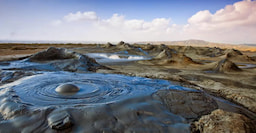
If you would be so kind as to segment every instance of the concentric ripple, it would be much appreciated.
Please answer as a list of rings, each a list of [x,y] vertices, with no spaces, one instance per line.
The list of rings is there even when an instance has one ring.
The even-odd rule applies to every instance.
[[[168,89],[173,87],[177,89],[177,85],[172,85],[169,81],[163,80],[155,80],[146,78],[123,76],[124,75],[106,74],[91,73],[89,74],[83,74],[64,72],[47,72],[42,74],[30,76],[16,81],[12,83],[3,86],[0,88],[12,88],[16,93],[22,102],[35,106],[66,105],[91,105],[104,104],[111,103],[129,98],[140,96],[149,95],[159,89]],[[62,95],[55,91],[56,87],[62,84],[72,84],[81,89],[73,95]],[[184,89],[184,87],[179,86],[180,89]]]

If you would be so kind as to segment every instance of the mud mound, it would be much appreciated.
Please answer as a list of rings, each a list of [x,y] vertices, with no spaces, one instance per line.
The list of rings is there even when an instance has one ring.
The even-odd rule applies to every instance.
[[[136,48],[128,43],[126,43],[122,41],[120,42],[115,46],[120,49],[124,49],[129,50],[129,49],[133,49]]]
[[[46,50],[39,52],[33,55],[29,58],[30,61],[35,62],[46,61],[59,60],[66,59],[79,58],[79,55],[73,52],[68,51],[67,49],[61,48],[60,48],[51,47]]]
[[[35,54],[28,58],[28,61],[33,62],[43,63],[49,65],[49,67],[54,67],[51,69],[55,70],[74,71],[94,71],[99,68],[103,68],[103,66],[99,65],[95,60],[85,55],[82,55],[78,53],[67,50],[68,49],[51,47],[41,52]],[[38,69],[37,68],[29,67],[26,68],[30,69]]]
[[[108,43],[103,45],[102,47],[105,48],[110,48],[114,46],[113,44],[108,42]]]
[[[223,55],[224,55],[224,50],[220,48],[216,47],[212,48],[208,48],[205,52],[204,54],[207,56],[213,57],[217,57]]]
[[[145,44],[143,45],[137,45],[137,47],[139,47],[145,50],[151,50],[155,48],[155,46],[150,44]]]
[[[158,54],[154,59],[169,59],[173,56],[172,55],[169,51],[165,50],[164,50]]]
[[[226,58],[234,62],[249,62],[256,61],[254,59],[246,55],[242,54],[239,50],[231,49],[232,50],[228,49],[230,50],[226,50],[225,54],[226,52]]]
[[[255,61],[256,61],[256,56],[252,56],[254,57],[250,57]]]
[[[223,59],[219,61],[212,64],[212,70],[215,72],[237,72],[242,71],[238,66],[228,59]]]
[[[213,57],[218,57],[224,55],[225,53],[223,49],[216,47],[211,48],[207,47],[197,47],[196,50],[197,50],[195,54],[204,56]]]
[[[166,51],[175,52],[175,50],[174,49],[170,49],[169,47],[164,44],[158,45],[144,44],[146,45],[137,45],[139,46],[135,45],[136,46],[142,48],[143,50],[147,50],[151,52],[149,53],[154,53],[158,54],[163,51],[165,50]]]
[[[192,53],[197,54],[198,53],[198,49],[194,47],[190,46],[184,46],[184,51],[182,52],[187,53]]]
[[[173,56],[172,61],[177,63],[186,65],[189,64],[199,64],[197,62],[193,61],[193,59],[183,54],[179,53],[177,54],[173,54]]]
[[[242,132],[251,133],[255,132],[256,127],[256,123],[252,121],[243,115],[235,113],[227,112],[219,109],[214,111],[209,115],[203,116],[200,120],[192,124],[192,132],[211,133],[224,133],[229,132],[240,133]]]
[[[181,53],[176,53],[176,51],[169,49],[165,49],[154,58],[152,59],[158,62],[156,63],[159,64],[163,65],[174,64],[180,64],[184,65],[193,64],[198,64],[195,62],[189,57]]]
[[[232,57],[240,55],[244,55],[238,50],[234,49],[229,49],[225,51],[225,55],[226,53],[228,57]]]
[[[206,47],[200,47],[184,46],[170,46],[170,48],[172,48],[179,52],[180,53],[184,53],[186,55],[192,57],[197,56],[201,57],[199,56],[217,57],[223,55],[224,55],[224,50],[216,47],[212,48]]]

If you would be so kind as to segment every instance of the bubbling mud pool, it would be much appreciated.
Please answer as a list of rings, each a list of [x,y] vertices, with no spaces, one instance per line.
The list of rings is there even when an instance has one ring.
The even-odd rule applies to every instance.
[[[112,103],[118,101],[134,97],[149,95],[156,91],[160,89],[176,88],[177,89],[189,89],[184,87],[173,85],[168,81],[162,80],[156,80],[144,78],[136,77],[131,77],[119,75],[111,74],[104,74],[94,73],[82,74],[66,72],[46,72],[46,73],[30,76],[19,80],[9,84],[2,86],[2,88],[12,88],[17,94],[23,102],[30,104],[33,106],[39,106],[62,105],[75,105],[79,104],[86,105],[92,105]],[[64,95],[55,90],[55,89],[64,84],[71,84],[76,86],[80,89],[70,95]]]

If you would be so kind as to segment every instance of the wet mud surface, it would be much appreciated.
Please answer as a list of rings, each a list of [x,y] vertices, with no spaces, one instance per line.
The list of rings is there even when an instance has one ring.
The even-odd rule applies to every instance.
[[[65,72],[47,72],[44,73],[26,77],[8,84],[3,85],[2,88],[11,88],[18,95],[21,100],[25,103],[31,104],[32,107],[52,106],[73,106],[77,105],[92,106],[100,104],[106,104],[113,103],[124,100],[145,95],[150,95],[158,90],[163,89],[175,88],[180,89],[185,89],[181,86],[177,86],[172,84],[167,81],[161,80],[156,80],[144,78],[123,76],[122,75],[110,74],[88,73],[84,74]],[[63,84],[71,84],[76,86],[80,89],[76,93],[72,94],[62,94],[56,91],[56,88]]]
[[[196,61],[184,54],[179,53],[178,49],[170,49],[163,45],[157,46],[145,45],[145,47],[140,47],[124,43],[116,45],[88,46],[88,48],[81,47],[68,49],[58,48],[52,47],[48,49],[18,60],[7,60],[0,62],[1,73],[0,92],[0,132],[10,133],[29,132],[79,132],[123,132],[127,133],[132,132],[142,133],[155,132],[167,133],[172,132],[214,132],[206,125],[213,125],[221,118],[211,119],[219,114],[226,116],[221,120],[226,129],[217,131],[224,132],[229,131],[234,132],[239,131],[254,132],[256,116],[253,108],[255,104],[252,97],[246,93],[242,93],[241,95],[252,98],[252,103],[249,104],[240,100],[231,102],[223,95],[214,95],[218,93],[211,90],[205,80],[212,80],[215,84],[223,81],[215,79],[221,79],[227,73],[232,72],[233,76],[235,71],[230,71],[232,63],[222,65],[221,62],[217,62],[222,71],[216,71],[207,77],[205,73],[206,69],[216,69],[216,64],[207,63],[205,64]],[[235,80],[230,84],[228,79],[219,87],[236,86],[244,85],[243,87],[254,94],[253,83],[253,78],[243,83],[239,83]],[[242,121],[237,122],[237,126],[247,125],[237,131],[227,120],[234,120],[242,118]],[[246,73],[252,71],[253,68],[242,69],[239,73]],[[216,56],[221,56],[226,52],[218,49]],[[214,125],[215,129],[225,128]],[[202,75],[196,79],[192,72],[196,75]],[[216,85],[211,87],[219,88]],[[201,68],[196,70],[195,67]]]
[[[86,74],[76,74],[68,72],[57,72],[51,73],[47,72],[45,73],[26,77],[5,85],[1,86],[1,103],[0,110],[2,115],[8,121],[4,121],[1,125],[16,125],[17,132],[21,132],[26,131],[23,126],[27,127],[31,131],[49,131],[53,132],[57,130],[62,130],[72,127],[72,131],[77,132],[77,130],[81,130],[83,132],[95,132],[107,130],[112,131],[119,132],[134,131],[139,132],[156,131],[167,132],[171,131],[180,132],[189,132],[189,124],[186,119],[176,114],[172,113],[156,98],[151,95],[161,89],[169,89],[173,88],[176,90],[190,90],[190,89],[172,84],[168,81],[162,80],[155,80],[144,78],[107,74],[96,74],[92,73]],[[81,89],[76,93],[71,95],[64,95],[57,92],[55,90],[59,85],[65,83],[73,84]],[[38,118],[34,121],[41,121],[41,125],[35,129],[35,124],[27,121],[34,117],[39,117],[44,114],[48,121],[43,118]],[[22,123],[22,126],[16,123]]]

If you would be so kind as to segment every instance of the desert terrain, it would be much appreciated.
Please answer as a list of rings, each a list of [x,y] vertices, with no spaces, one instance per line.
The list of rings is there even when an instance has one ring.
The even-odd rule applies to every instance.
[[[146,44],[120,42],[116,44],[0,44],[0,102],[0,132],[18,132],[128,132],[208,132],[256,132],[256,56],[255,47],[251,46],[231,48],[231,46],[219,47],[211,45],[203,46],[191,45],[187,46],[177,45],[168,45],[163,42],[159,44]],[[63,95],[55,91],[58,86],[67,83],[76,85],[81,89],[73,94]]]

